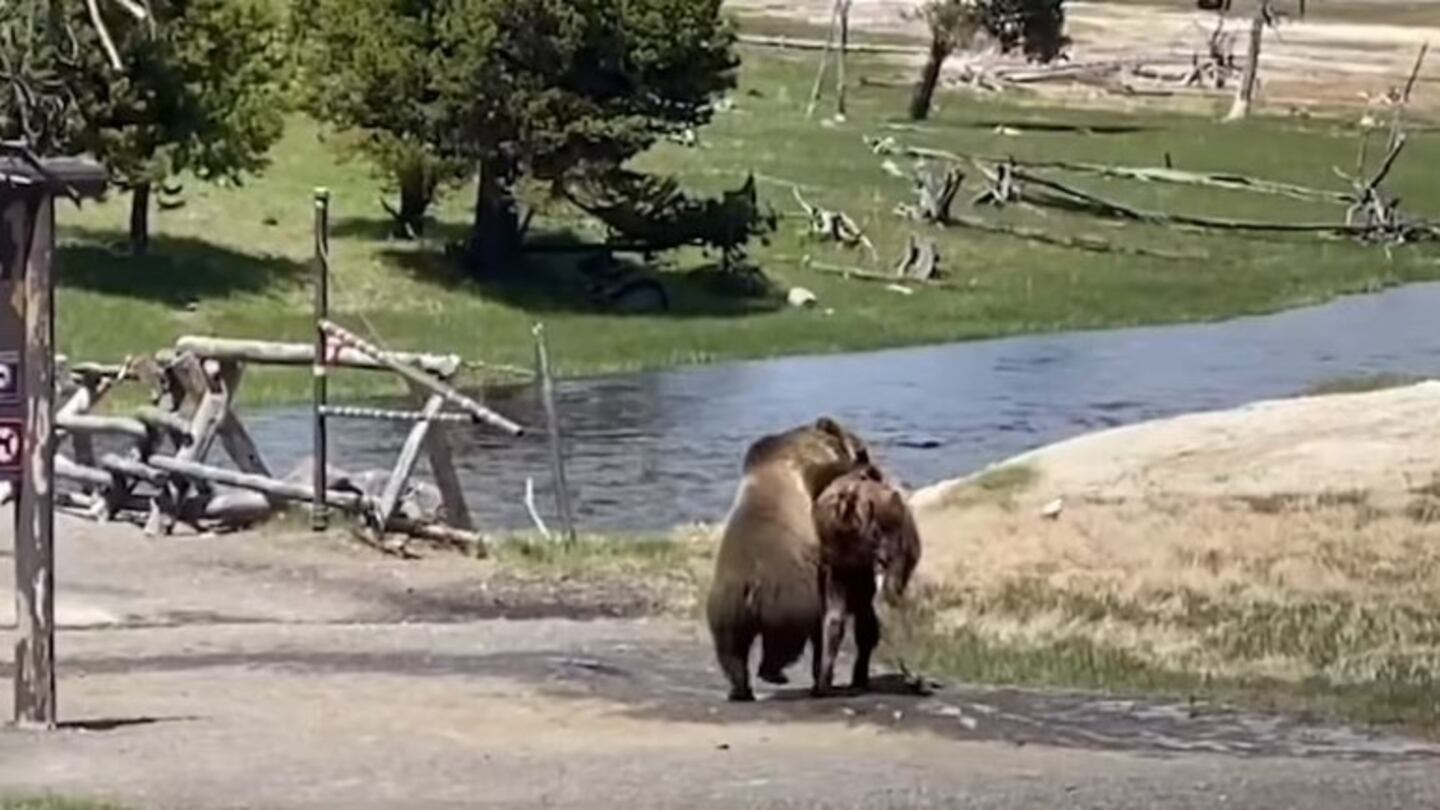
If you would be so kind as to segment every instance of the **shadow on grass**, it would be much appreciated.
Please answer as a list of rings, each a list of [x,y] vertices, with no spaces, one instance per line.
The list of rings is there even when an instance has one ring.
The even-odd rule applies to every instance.
[[[117,231],[70,228],[66,232],[66,242],[59,247],[58,274],[61,286],[179,306],[203,299],[262,292],[279,287],[303,284],[308,278],[306,265],[284,257],[245,253],[199,239],[161,236],[152,240],[148,256],[136,258],[123,253],[124,236]]]
[[[575,313],[683,318],[702,317],[739,317],[778,310],[784,304],[778,292],[762,279],[723,272],[712,264],[683,271],[660,270],[623,252],[616,254],[602,281],[612,289],[617,285],[640,281],[661,288],[667,305],[663,309],[627,308],[596,294],[597,277],[584,270],[587,260],[604,254],[604,249],[565,233],[546,233],[531,238],[523,266],[514,271],[479,279],[467,273],[458,257],[437,252],[397,249],[380,251],[385,260],[422,281],[461,291],[467,290],[530,313]]]
[[[468,227],[459,223],[439,221],[427,218],[421,240],[405,240],[396,238],[393,234],[394,222],[387,216],[348,216],[334,220],[331,224],[331,239],[356,239],[377,242],[393,242],[399,244],[415,244],[419,241],[446,243],[457,242],[463,239],[468,232]]]
[[[958,128],[987,129],[1007,128],[1024,132],[1035,132],[1092,135],[1118,135],[1133,134],[1155,130],[1157,127],[1133,124],[1097,124],[994,119],[973,121],[957,122],[952,125]]]

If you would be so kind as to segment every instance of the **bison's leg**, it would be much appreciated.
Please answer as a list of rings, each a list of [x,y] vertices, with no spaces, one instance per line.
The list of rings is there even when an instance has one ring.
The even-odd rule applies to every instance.
[[[874,579],[870,577],[857,577],[848,591],[849,607],[855,618],[856,655],[852,677],[852,688],[859,690],[868,690],[871,657],[881,638],[881,628],[874,602],[876,592]]]
[[[755,700],[749,678],[749,654],[756,635],[755,629],[749,623],[738,625],[721,627],[714,629],[714,638],[717,657],[721,668],[731,687],[728,698],[731,702],[747,702]]]

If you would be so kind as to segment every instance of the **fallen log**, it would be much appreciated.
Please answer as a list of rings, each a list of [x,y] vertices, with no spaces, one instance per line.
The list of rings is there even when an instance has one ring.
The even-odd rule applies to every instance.
[[[870,138],[866,141],[877,154],[899,153],[909,157],[940,160],[962,164],[986,163],[1044,170],[1048,169],[1139,181],[1210,187],[1284,196],[1309,201],[1348,203],[1353,200],[1349,192],[1320,189],[1232,173],[1200,172],[1179,170],[1168,167],[1131,166],[1059,161],[1039,161],[899,145],[891,138],[880,139]]]
[[[190,444],[193,440],[189,423],[185,420],[172,412],[153,407],[142,407],[135,412],[135,419],[144,425],[157,431],[162,431],[170,435],[182,446]]]
[[[416,522],[408,519],[396,517],[391,519],[387,525],[387,530],[430,542],[457,548],[471,556],[482,557],[488,556],[488,549],[484,537],[477,533],[440,524]]]
[[[164,472],[140,461],[121,457],[114,454],[103,454],[98,461],[99,466],[106,471],[159,486],[164,484],[168,478]]]
[[[1298,223],[1268,222],[1161,213],[1130,207],[1034,174],[1016,170],[1013,174],[1024,182],[1050,190],[1073,204],[1077,202],[1102,215],[1151,224],[1229,231],[1292,233],[1328,233],[1353,236],[1370,235],[1384,229],[1376,226],[1339,223],[1325,223],[1303,222]],[[1412,227],[1432,238],[1440,238],[1440,227],[1427,223],[1413,223]],[[1054,204],[1055,200],[1043,195],[1021,193],[1023,197],[1038,204]]]
[[[182,354],[187,352],[206,359],[253,362],[264,365],[313,366],[315,361],[315,348],[309,344],[188,336],[183,336],[176,342],[175,351]],[[394,361],[419,368],[430,374],[446,379],[453,378],[463,365],[463,361],[459,356],[385,352]],[[327,365],[362,370],[391,370],[391,366],[363,352],[346,347],[326,359]]]
[[[80,413],[64,413],[57,416],[56,424],[61,430],[74,434],[101,434],[122,435],[143,443],[150,440],[150,432],[146,425],[135,418],[98,416]]]
[[[1120,245],[1095,237],[1082,235],[1072,236],[1051,233],[1039,229],[991,222],[975,217],[960,215],[952,218],[950,224],[983,232],[1007,236],[1060,247],[1098,253],[1105,253],[1171,260],[1202,260],[1208,258],[1208,254],[1199,252],[1183,253]]]
[[[788,50],[817,51],[825,51],[829,46],[826,40],[769,35],[740,35],[737,39],[742,45]],[[846,47],[851,53],[874,54],[923,55],[926,51],[923,46],[879,43],[861,43],[849,42]]]
[[[514,436],[521,436],[525,432],[523,427],[488,408],[472,398],[463,394],[444,382],[436,379],[415,366],[406,363],[329,320],[321,320],[319,326],[330,338],[370,357],[394,371],[412,383],[422,386],[470,414],[475,421],[488,424]]]
[[[214,484],[251,490],[285,500],[308,502],[314,502],[314,488],[302,484],[287,482],[252,474],[243,473],[199,463],[186,461],[172,457],[155,455],[148,460],[150,465],[165,472]],[[326,497],[328,503],[349,511],[358,512],[369,508],[369,500],[354,492],[327,490]]]
[[[57,454],[54,459],[55,473],[58,477],[91,487],[99,489],[107,490],[116,486],[114,476],[104,470],[80,464],[66,457]]]

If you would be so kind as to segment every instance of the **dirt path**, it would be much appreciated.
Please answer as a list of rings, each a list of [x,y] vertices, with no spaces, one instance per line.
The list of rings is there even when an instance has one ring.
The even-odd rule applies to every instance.
[[[748,807],[1239,807],[1374,808],[1440,804],[1439,748],[1404,739],[1301,726],[1276,720],[1064,695],[952,687],[926,698],[888,694],[818,702],[791,691],[750,706],[726,705],[700,629],[686,620],[652,617],[647,595],[574,583],[524,584],[491,565],[443,555],[409,564],[380,558],[338,540],[258,535],[157,541],[120,527],[101,528],[63,521],[60,575],[63,732],[47,735],[0,730],[0,794],[45,792],[113,798],[137,807]]]
[[[1318,106],[1365,106],[1367,96],[1377,97],[1391,87],[1404,84],[1421,43],[1440,42],[1440,2],[1423,25],[1410,17],[1426,17],[1407,3],[1404,18],[1391,18],[1388,0],[1368,0],[1377,22],[1337,21],[1314,17],[1286,22],[1278,36],[1268,36],[1262,58],[1262,107],[1274,112]],[[1195,52],[1203,52],[1207,35],[1214,25],[1214,15],[1189,8],[1131,3],[1067,2],[1068,33],[1072,38],[1071,58],[1077,62],[1135,59],[1188,61]],[[855,0],[851,24],[856,31],[909,35],[922,42],[927,35],[922,23],[903,15],[921,4],[921,0]],[[727,7],[741,12],[802,21],[821,27],[828,24],[832,0],[727,0]],[[1134,105],[1135,98],[1100,93],[1083,86],[1054,83],[1030,86],[1050,100],[1111,106]],[[1418,111],[1440,112],[1440,60],[1431,59],[1421,74],[1411,106]],[[1179,95],[1169,99],[1145,98],[1145,106],[1207,104],[1203,96]],[[1228,28],[1242,35],[1247,28],[1243,15],[1237,15]],[[957,71],[967,59],[958,56],[948,67]],[[982,61],[993,57],[982,54],[971,59]],[[1243,58],[1243,41],[1235,52]]]

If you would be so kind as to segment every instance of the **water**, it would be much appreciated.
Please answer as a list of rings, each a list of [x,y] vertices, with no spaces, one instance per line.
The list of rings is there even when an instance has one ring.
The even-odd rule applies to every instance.
[[[1298,394],[1317,382],[1355,375],[1394,373],[1440,376],[1440,284],[1422,284],[1269,316],[1209,324],[1033,336],[852,355],[793,358],[561,382],[557,394],[567,436],[568,472],[582,531],[645,531],[722,518],[731,501],[744,448],[758,436],[832,414],[861,432],[895,473],[912,486],[953,478],[1023,451],[1085,432],[1191,411],[1233,407],[1259,399]],[[516,442],[475,427],[461,429],[457,465],[478,524],[489,529],[530,526],[522,501],[526,477],[534,477],[541,513],[552,519],[548,456],[543,434]],[[392,465],[408,428],[404,425],[335,421],[332,428],[332,462],[350,471]],[[245,417],[271,466],[287,471],[310,452],[308,407],[254,411]],[[543,426],[533,389],[491,395],[488,404],[528,425]]]

